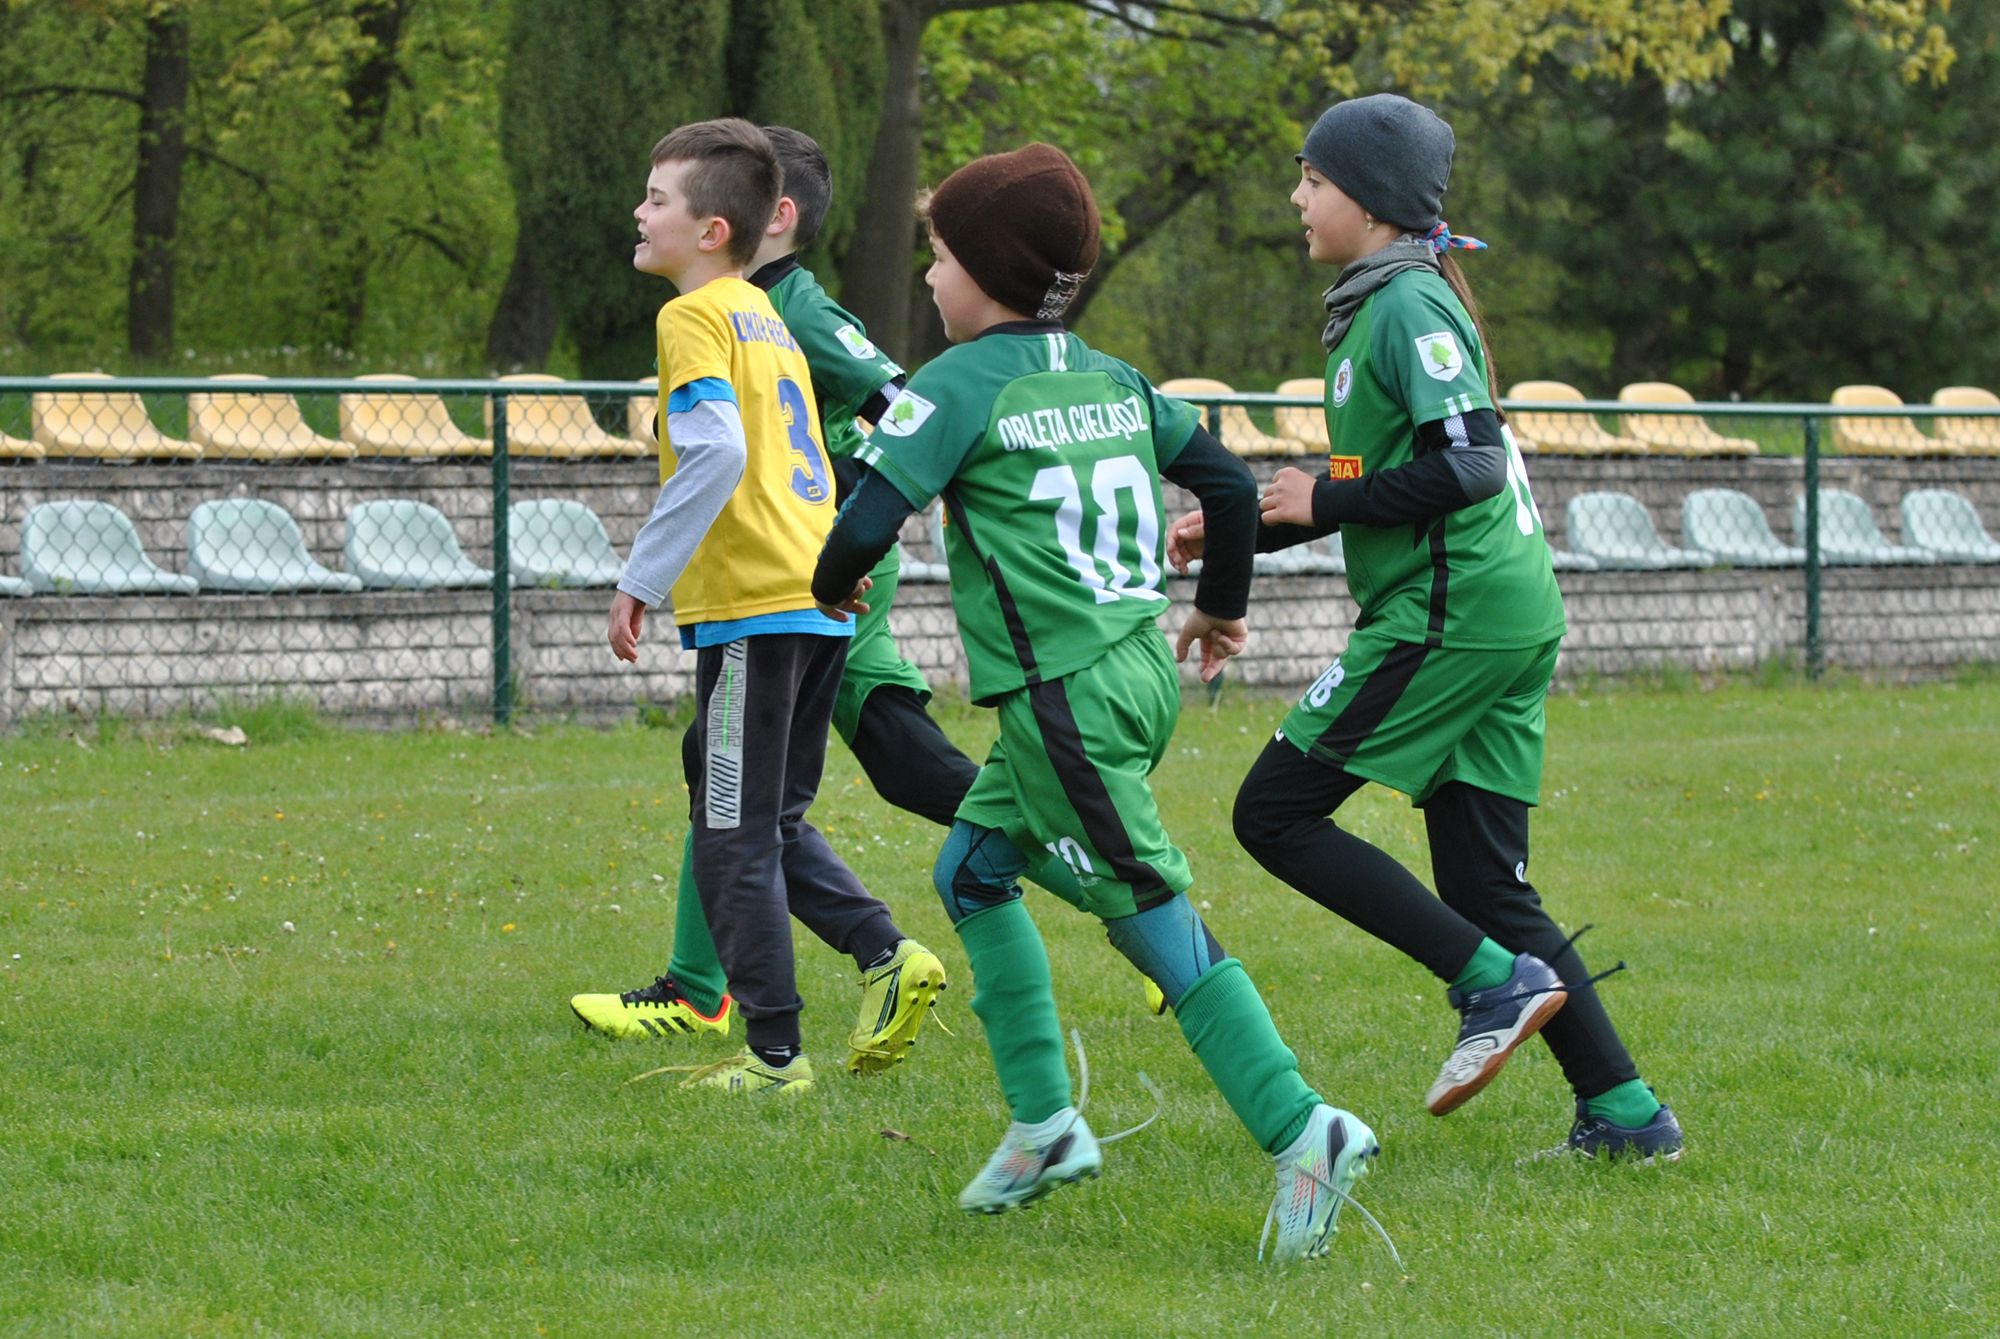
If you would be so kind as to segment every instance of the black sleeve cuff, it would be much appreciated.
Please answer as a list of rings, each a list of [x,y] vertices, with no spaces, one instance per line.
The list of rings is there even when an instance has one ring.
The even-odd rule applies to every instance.
[[[1164,477],[1192,492],[1201,503],[1204,518],[1205,538],[1202,571],[1196,583],[1195,608],[1215,619],[1236,619],[1245,616],[1260,525],[1256,484],[1247,467],[1203,427],[1197,426],[1176,459],[1162,471]]]

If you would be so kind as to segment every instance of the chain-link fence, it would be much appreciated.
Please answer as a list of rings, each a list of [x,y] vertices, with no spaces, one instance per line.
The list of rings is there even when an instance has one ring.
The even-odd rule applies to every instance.
[[[406,719],[432,711],[508,719],[520,710],[612,712],[686,693],[689,667],[660,618],[638,669],[615,662],[604,645],[609,590],[658,490],[652,385],[529,377],[476,381],[72,377],[0,379],[0,725],[58,711],[157,714],[279,694],[305,697],[325,711]],[[1919,671],[2000,657],[2000,402],[1740,406],[1676,402],[1662,391],[1597,402],[1528,382],[1505,404],[1517,448],[1515,484],[1540,512],[1572,612],[1564,672],[1740,668],[1778,659]],[[1260,559],[1253,650],[1232,672],[1251,681],[1294,686],[1315,674],[1345,641],[1353,612],[1338,538]],[[1169,383],[1173,392],[1205,406],[1222,438],[1264,477],[1285,466],[1325,470],[1332,455],[1314,381],[1283,395],[1236,394],[1216,383]],[[934,512],[905,529],[905,569],[892,620],[907,653],[938,682],[964,680]],[[1192,504],[1170,488],[1169,509]]]
[[[1881,387],[1844,387],[1829,404],[1704,404],[1665,382],[1627,386],[1616,401],[1593,401],[1560,382],[1526,382],[1502,401],[1514,447],[1508,481],[1539,513],[1570,608],[1563,673],[1742,669],[1773,661],[1796,661],[1816,675],[1829,663],[1866,670],[1929,672],[2000,658],[2000,397],[1976,388],[1946,388],[1928,405],[1908,405]],[[1328,438],[1318,382],[1289,382],[1273,394],[1235,392],[1217,383],[1181,381],[1163,387],[1203,407],[1211,428],[1264,478],[1286,466],[1322,473],[1342,454]],[[1269,582],[1256,602],[1275,680],[1294,681],[1314,657],[1292,653],[1308,643],[1336,652],[1350,625],[1352,602],[1319,603],[1317,594],[1344,595],[1336,548],[1286,572],[1281,554],[1264,560],[1302,599],[1276,602]]]

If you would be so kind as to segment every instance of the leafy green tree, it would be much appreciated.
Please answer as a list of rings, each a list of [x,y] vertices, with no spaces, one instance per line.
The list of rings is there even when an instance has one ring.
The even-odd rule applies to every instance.
[[[629,262],[635,234],[631,211],[642,193],[650,148],[667,129],[712,115],[724,100],[729,11],[727,0],[540,0],[517,6],[501,89],[502,139],[517,206],[522,248],[575,344],[585,377],[635,377],[653,363],[653,318],[661,299],[658,280],[633,272]]]
[[[1988,145],[1996,91],[1995,17],[1991,6],[1963,6],[1944,17],[1917,3],[1824,4],[1814,0],[1740,0],[1721,32],[1728,45],[1728,66],[1713,78],[1675,81],[1650,76],[1607,86],[1570,79],[1560,53],[1547,58],[1537,96],[1495,119],[1513,185],[1510,227],[1532,248],[1562,261],[1553,304],[1575,325],[1595,325],[1609,336],[1608,358],[1594,365],[1550,370],[1606,391],[1636,379],[1672,379],[1706,396],[1820,398],[1842,381],[1877,381],[1922,392],[1940,380],[1978,376],[2000,329],[1991,283],[1944,280],[2000,236],[1994,217],[1996,178]]]

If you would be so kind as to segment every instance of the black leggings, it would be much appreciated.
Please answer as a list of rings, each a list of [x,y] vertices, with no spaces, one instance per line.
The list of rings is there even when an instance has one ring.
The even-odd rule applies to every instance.
[[[949,828],[956,810],[978,775],[979,767],[952,743],[928,712],[917,693],[903,684],[883,684],[869,693],[859,713],[849,746],[877,793],[889,804]]]
[[[1269,873],[1423,965],[1447,983],[1463,970],[1484,937],[1512,953],[1531,953],[1549,963],[1569,987],[1569,1000],[1541,1032],[1578,1097],[1590,1098],[1637,1077],[1637,1071],[1599,999],[1580,956],[1548,914],[1527,878],[1529,805],[1456,781],[1440,787],[1423,805],[1438,897],[1388,854],[1336,825],[1330,817],[1366,780],[1309,757],[1285,740],[1269,743],[1240,787],[1233,816],[1238,841]]]

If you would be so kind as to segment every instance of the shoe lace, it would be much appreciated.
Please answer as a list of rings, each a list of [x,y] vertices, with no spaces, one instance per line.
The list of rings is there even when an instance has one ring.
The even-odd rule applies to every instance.
[[[670,974],[663,974],[650,984],[619,994],[620,1001],[627,1005],[647,1003],[669,1003],[678,998],[682,998],[676,982]]]
[[[746,1065],[746,1056],[740,1052],[717,1061],[696,1065],[678,1065],[658,1067],[636,1075],[624,1082],[626,1086],[666,1074],[684,1074],[688,1076],[686,1082],[695,1082],[715,1074]]]
[[[1376,1218],[1351,1195],[1310,1168],[1301,1168],[1302,1172],[1322,1187],[1332,1193],[1362,1216],[1387,1249],[1399,1273],[1408,1272],[1392,1239]],[[1259,1241],[1257,1258],[1260,1263],[1264,1260],[1267,1243],[1277,1216],[1277,1202],[1275,1197],[1267,1213]]]
[[[1628,969],[1628,964],[1621,958],[1613,967],[1589,976],[1583,981],[1573,985],[1558,979],[1554,985],[1529,988],[1517,991],[1496,1001],[1496,1003],[1511,1003],[1528,999],[1544,993],[1578,990],[1592,986],[1614,974]],[[1583,935],[1594,928],[1594,923],[1586,923],[1575,932],[1567,937],[1552,958],[1546,961],[1552,962],[1564,956]]]
[[[1145,1120],[1136,1125],[1097,1140],[1100,1147],[1118,1142],[1143,1131],[1156,1121],[1162,1113],[1164,1101],[1162,1092],[1144,1071],[1136,1071],[1137,1082],[1154,1097],[1155,1105],[1153,1113]],[[1075,1110],[1075,1118],[1080,1119],[1089,1099],[1091,1075],[1079,1028],[1073,1028],[1070,1036],[1077,1055],[1080,1078],[1079,1098]],[[1066,1125],[1063,1132],[1071,1128]]]

